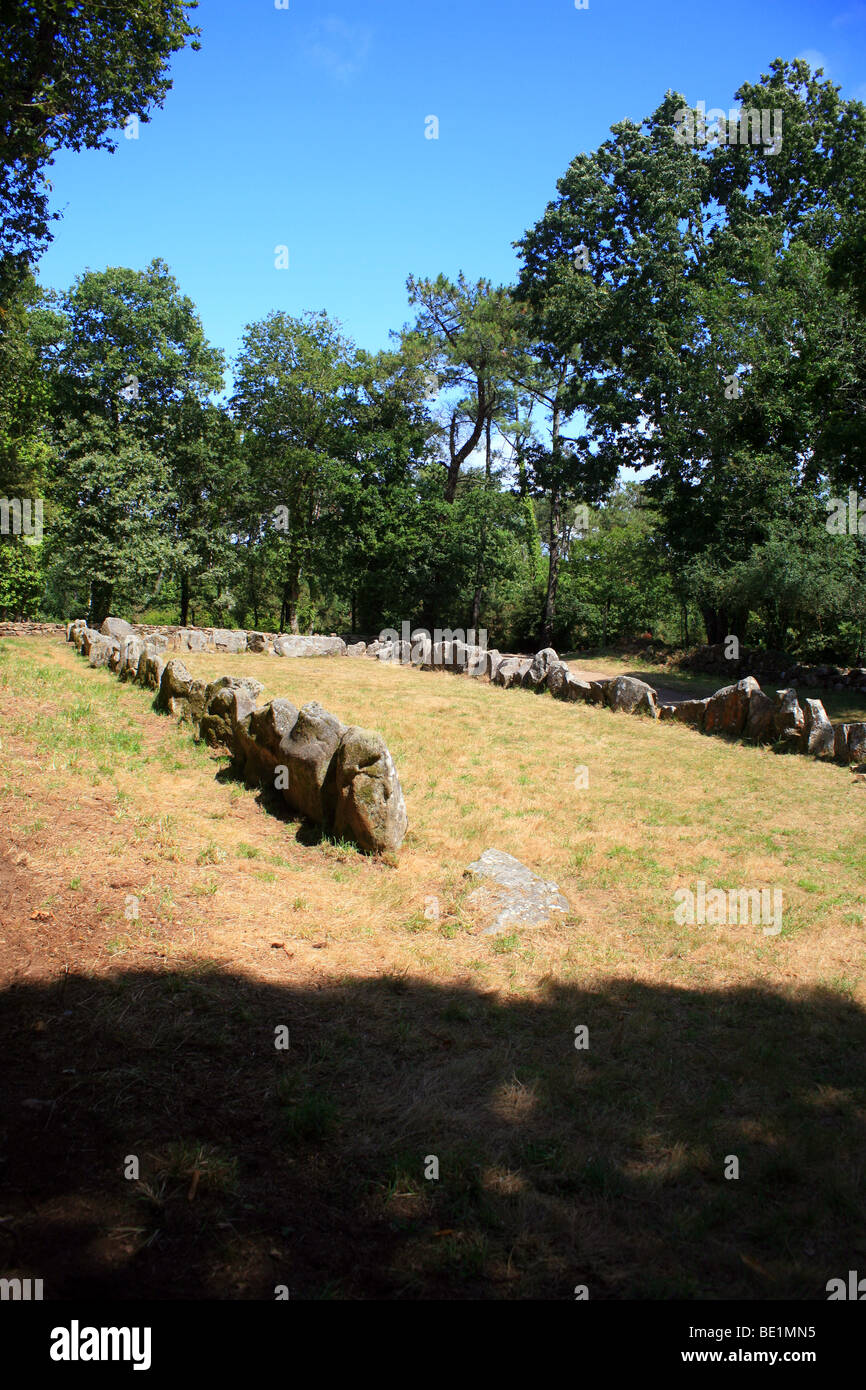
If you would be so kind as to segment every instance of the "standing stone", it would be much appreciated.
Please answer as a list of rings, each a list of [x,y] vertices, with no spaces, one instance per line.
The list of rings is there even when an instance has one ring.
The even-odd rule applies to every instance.
[[[247,787],[259,786],[274,788],[277,768],[284,767],[288,773],[289,740],[299,715],[297,708],[288,700],[276,699],[238,720],[234,733],[234,770],[243,777]]]
[[[183,718],[187,712],[193,677],[180,658],[171,658],[164,664],[155,703],[157,708],[167,712],[175,718]]]
[[[204,711],[199,724],[199,737],[211,746],[222,746],[233,750],[237,726],[255,709],[257,696],[263,688],[259,682],[223,677],[220,681],[208,686],[205,694]]]
[[[847,752],[849,761],[859,764],[866,762],[866,722],[855,722],[848,725],[847,744]]]
[[[723,688],[710,697],[707,703],[704,725],[704,731],[709,734],[721,734],[733,737],[739,737],[746,727],[750,698],[753,692],[761,690],[758,683],[753,677],[747,677],[737,683]]]
[[[603,679],[599,681],[593,680],[588,683],[590,692],[588,699],[588,703],[603,705],[606,703],[607,688],[611,683],[610,679]]]
[[[835,750],[835,736],[833,727],[820,700],[807,699],[805,702],[803,751],[819,758],[832,758]]]
[[[774,701],[765,693],[758,689],[751,692],[749,700],[748,712],[744,734],[745,738],[756,743],[765,742],[771,740],[773,735]]]
[[[798,748],[804,731],[805,717],[798,701],[796,689],[791,688],[777,691],[774,704],[773,729],[776,739],[793,751]]]
[[[286,745],[289,785],[284,799],[300,814],[319,824],[330,827],[333,823],[336,800],[336,769],[334,756],[345,729],[343,724],[314,701],[304,704]]]
[[[530,660],[517,657],[506,657],[498,664],[491,683],[506,689],[521,685],[524,677],[529,669]]]
[[[634,677],[620,676],[610,682],[606,691],[606,702],[612,710],[622,710],[628,713],[646,712],[654,718],[658,718],[658,710],[656,701],[657,693],[650,685]]]
[[[281,634],[274,638],[274,651],[276,655],[284,657],[304,657],[345,655],[346,645],[342,639],[336,637],[290,634]]]
[[[677,722],[688,724],[703,730],[709,698],[698,700],[685,700],[675,705],[675,713],[673,717]]]
[[[247,645],[247,637],[246,632],[237,630],[226,630],[216,628],[214,632],[214,646],[217,651],[232,653],[242,653],[246,651]]]
[[[334,826],[337,835],[349,835],[365,850],[378,853],[398,850],[408,827],[408,818],[399,779],[391,756],[381,735],[352,725],[342,735],[336,757],[336,804]]]
[[[560,664],[558,655],[553,648],[549,647],[537,652],[531,660],[523,679],[523,685],[527,688],[537,689],[544,686],[549,672],[552,666]]]
[[[132,625],[126,621],[118,618],[108,617],[103,622],[100,629],[101,634],[105,636],[121,639],[133,633],[134,630]]]
[[[200,652],[207,649],[207,634],[199,629],[180,629],[178,633],[178,643],[180,648],[192,652]]]

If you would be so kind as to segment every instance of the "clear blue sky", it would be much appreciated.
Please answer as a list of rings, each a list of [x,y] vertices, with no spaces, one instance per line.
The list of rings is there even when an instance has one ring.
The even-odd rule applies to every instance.
[[[668,87],[727,110],[741,81],[757,79],[775,56],[819,61],[847,96],[866,98],[866,4],[861,0],[590,0],[586,11],[565,0],[294,0],[279,10],[273,0],[201,0],[202,51],[175,55],[172,91],[136,140],[121,138],[117,153],[62,154],[52,168],[53,205],[64,214],[39,270],[43,283],[65,289],[81,271],[119,264],[142,269],[155,255],[163,258],[200,311],[208,337],[231,357],[237,351],[244,326],[272,310],[326,309],[361,346],[376,349],[411,316],[404,291],[407,274],[489,276],[495,283],[513,279],[517,263],[511,243],[542,213],[570,159],[604,140],[612,122],[651,113]],[[274,247],[289,247],[289,270],[276,270]],[[439,140],[425,139],[425,117],[439,118]]]

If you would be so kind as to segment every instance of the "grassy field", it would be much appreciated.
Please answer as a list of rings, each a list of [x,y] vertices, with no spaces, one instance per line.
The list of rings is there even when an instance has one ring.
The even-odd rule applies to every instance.
[[[149,694],[87,666],[62,642],[11,640],[1,643],[0,1032],[7,1055],[1,1272],[44,1276],[47,1296],[272,1298],[279,1283],[301,1298],[571,1298],[582,1283],[592,1298],[825,1298],[825,1283],[866,1259],[865,781],[840,768],[700,736],[694,730],[377,662],[204,655],[184,658],[194,675],[254,674],[269,698],[316,699],[345,721],[379,729],[396,758],[411,826],[395,866],[323,837],[232,781],[224,759],[152,709]],[[472,916],[464,868],[490,845],[508,851],[559,884],[572,906],[567,920],[504,937],[482,937]],[[701,879],[714,888],[781,887],[785,925],[775,938],[752,926],[677,926],[673,893]],[[589,1028],[589,1049],[574,1048],[577,1026]],[[279,1026],[289,1027],[289,1049],[273,1045]]]

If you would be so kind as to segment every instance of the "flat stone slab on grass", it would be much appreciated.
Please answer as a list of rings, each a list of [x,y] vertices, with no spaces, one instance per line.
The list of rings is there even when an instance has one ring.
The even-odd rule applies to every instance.
[[[500,934],[514,927],[525,926],[539,926],[547,923],[553,913],[568,913],[569,903],[555,883],[543,880],[520,861],[507,853],[494,849],[486,849],[478,860],[467,866],[466,872],[490,880],[490,886],[484,884],[469,895],[468,902],[481,909],[485,915],[492,915],[495,919],[482,931],[484,935]]]

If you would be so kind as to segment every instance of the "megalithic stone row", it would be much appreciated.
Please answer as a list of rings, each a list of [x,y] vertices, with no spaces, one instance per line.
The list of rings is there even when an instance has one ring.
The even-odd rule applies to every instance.
[[[210,683],[195,678],[180,657],[163,657],[168,639],[161,633],[161,641],[144,640],[131,631],[120,637],[96,633],[82,619],[70,624],[66,635],[93,665],[107,665],[111,655],[117,675],[155,691],[155,707],[193,725],[197,738],[231,753],[233,770],[251,787],[268,788],[279,794],[293,812],[352,840],[368,853],[397,852],[409,827],[405,802],[393,759],[380,735],[355,726],[348,727],[314,701],[298,710],[291,702],[277,699],[260,708],[257,703],[263,684],[252,677],[223,676]]]

